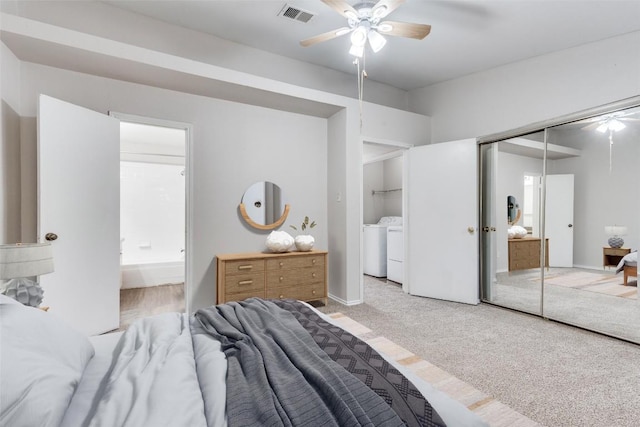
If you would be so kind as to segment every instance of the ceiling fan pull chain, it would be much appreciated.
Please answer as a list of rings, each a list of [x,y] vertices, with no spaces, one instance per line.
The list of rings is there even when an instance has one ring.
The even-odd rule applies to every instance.
[[[612,135],[613,133],[611,129],[609,131],[609,173],[611,176],[612,170],[612,154],[613,140]]]

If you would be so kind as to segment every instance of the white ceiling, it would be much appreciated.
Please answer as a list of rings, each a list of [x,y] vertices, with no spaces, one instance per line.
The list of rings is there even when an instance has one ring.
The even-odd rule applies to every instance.
[[[421,87],[544,54],[640,30],[640,0],[433,0],[409,0],[388,16],[390,20],[431,24],[431,34],[421,41],[389,36],[386,47],[376,55],[368,49],[366,57],[366,71],[370,79],[407,90]],[[112,5],[177,25],[208,33],[238,43],[295,59],[354,74],[353,57],[348,54],[349,35],[304,48],[299,45],[299,41],[346,25],[346,19],[319,0],[243,0],[171,1],[144,0],[140,1],[106,1]],[[287,4],[314,13],[314,17],[307,24],[276,15]],[[352,6],[359,1],[347,0]]]

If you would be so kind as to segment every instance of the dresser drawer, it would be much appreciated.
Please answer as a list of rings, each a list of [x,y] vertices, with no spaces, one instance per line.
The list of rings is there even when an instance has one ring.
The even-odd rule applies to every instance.
[[[227,296],[234,293],[255,292],[260,292],[264,293],[265,278],[263,272],[257,272],[259,273],[228,275],[227,274],[225,286],[226,285],[225,293]]]
[[[257,259],[255,260],[251,259],[249,260],[226,261],[224,264],[225,266],[225,274],[227,275],[244,274],[258,272],[263,272],[265,267],[265,261]]]
[[[232,294],[227,294],[224,302],[236,301],[240,301],[253,297],[263,298],[265,297],[264,288],[260,291],[248,292]]]
[[[325,276],[325,271],[323,266],[318,267],[302,268],[288,270],[283,270],[267,271],[267,288],[278,287],[284,287],[307,284],[317,282],[324,282]]]
[[[283,270],[320,266],[324,267],[324,256],[320,255],[311,255],[307,256],[294,256],[286,258],[272,259],[268,259],[266,262],[266,268],[268,271],[277,270]]]
[[[319,283],[317,284],[296,286],[292,287],[268,289],[267,292],[267,298],[274,299],[296,299],[306,301],[310,301],[325,298],[325,288],[323,283]]]

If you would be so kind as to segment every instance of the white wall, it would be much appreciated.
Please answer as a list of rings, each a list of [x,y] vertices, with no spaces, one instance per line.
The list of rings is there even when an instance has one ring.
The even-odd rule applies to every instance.
[[[238,212],[238,205],[246,188],[256,181],[266,180],[279,184],[289,199],[291,211],[283,229],[288,229],[288,224],[297,224],[306,214],[315,219],[319,225],[313,229],[317,248],[328,248],[327,190],[327,120],[323,119],[224,101],[72,72],[30,63],[22,63],[22,115],[35,118],[37,95],[42,93],[104,113],[111,111],[193,124],[193,221],[191,225],[195,236],[192,256],[194,271],[191,292],[191,307],[195,309],[215,303],[215,254],[263,250],[266,233],[251,229],[243,223]],[[35,156],[24,165],[32,174],[36,173]],[[34,205],[29,207],[30,212],[36,212]]]
[[[172,25],[99,2],[79,1],[46,1],[42,2],[26,1],[13,2],[7,1],[1,3],[1,11],[99,36],[211,64],[305,87],[354,98],[358,96],[355,70],[349,74],[307,63],[253,48],[199,32]],[[367,101],[400,109],[407,109],[407,92],[367,78],[364,96]]]
[[[384,174],[383,161],[368,163],[363,166],[363,224],[373,224],[377,223],[380,217],[384,215],[384,201],[382,197],[371,193],[375,190],[382,190],[384,187]]]
[[[432,142],[440,142],[487,135],[500,132],[615,101],[640,94],[640,55],[637,50],[640,45],[640,31],[533,58],[409,92],[409,104],[411,111],[431,116]]]
[[[548,172],[552,174],[574,174],[574,265],[589,268],[602,268],[602,247],[607,245],[608,237],[603,230],[606,225],[624,225],[628,227],[628,235],[623,236],[625,242],[624,246],[637,251],[640,241],[640,199],[637,172],[640,161],[640,132],[636,123],[614,135],[614,143],[612,148],[613,168],[609,173],[609,146],[608,135],[593,131],[589,132],[578,130],[558,133],[550,132],[550,137],[558,138],[565,144],[581,150],[581,156],[549,162]]]
[[[395,190],[404,188],[402,180],[403,174],[403,156],[393,158],[383,161],[384,173],[384,179],[383,190]],[[402,216],[402,191],[393,191],[388,193],[384,193],[382,197],[384,204],[383,216]]]
[[[20,143],[20,128],[21,124],[19,115],[20,105],[20,63],[13,53],[7,49],[5,45],[0,42],[0,182],[0,243],[14,243],[22,241],[20,216],[21,206],[21,196],[20,192],[21,178],[20,158],[21,154]]]

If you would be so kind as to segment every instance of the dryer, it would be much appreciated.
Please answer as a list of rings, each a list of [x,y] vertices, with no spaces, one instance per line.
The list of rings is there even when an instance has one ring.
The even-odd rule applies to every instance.
[[[377,224],[365,224],[363,227],[363,272],[365,274],[377,277],[387,277],[387,228],[391,226],[402,224],[402,217],[388,216],[390,217],[382,217]]]
[[[399,283],[403,283],[403,271],[404,251],[403,226],[389,226],[387,229],[387,279]]]

